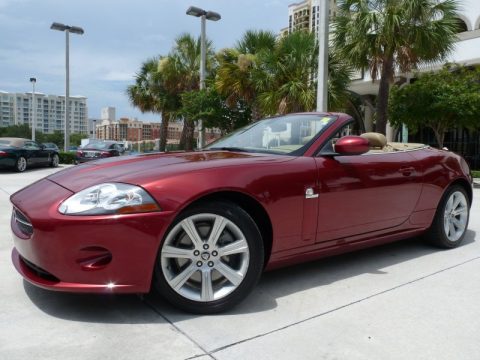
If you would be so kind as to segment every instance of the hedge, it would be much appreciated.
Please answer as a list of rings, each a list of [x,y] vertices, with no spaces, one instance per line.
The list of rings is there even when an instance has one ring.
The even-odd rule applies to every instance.
[[[74,164],[75,160],[76,153],[74,152],[59,152],[59,159],[61,164]]]

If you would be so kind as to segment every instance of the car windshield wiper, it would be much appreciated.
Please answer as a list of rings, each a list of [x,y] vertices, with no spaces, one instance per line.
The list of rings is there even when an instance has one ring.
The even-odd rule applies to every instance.
[[[248,152],[248,150],[244,148],[234,147],[212,147],[205,150],[221,150],[225,151],[242,152]]]

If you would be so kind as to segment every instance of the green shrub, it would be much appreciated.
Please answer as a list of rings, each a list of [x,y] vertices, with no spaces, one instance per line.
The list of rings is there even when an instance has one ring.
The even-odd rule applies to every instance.
[[[74,164],[75,161],[75,157],[76,153],[74,152],[59,152],[59,159],[61,164]]]
[[[472,176],[475,178],[480,178],[480,170],[472,170],[471,173],[472,171]]]

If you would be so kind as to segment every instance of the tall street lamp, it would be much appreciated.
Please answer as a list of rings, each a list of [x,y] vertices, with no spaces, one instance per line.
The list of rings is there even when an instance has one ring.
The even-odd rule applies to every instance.
[[[330,1],[324,0],[320,2],[319,11],[318,40],[319,47],[318,68],[317,97],[317,112],[324,112],[328,111],[328,57],[329,35],[329,11]]]
[[[35,137],[36,119],[36,113],[35,94],[35,90],[36,78],[33,77],[29,79],[32,84],[32,140],[35,141]]]
[[[72,33],[81,35],[85,32],[81,27],[64,25],[64,24],[53,22],[50,28],[53,30],[65,31],[66,37],[65,57],[66,67],[66,80],[65,103],[65,113],[64,136],[64,150],[68,152],[69,142],[70,127],[69,114],[69,34]]]
[[[200,74],[200,90],[204,90],[205,86],[206,58],[206,20],[217,21],[221,19],[221,14],[211,11],[207,11],[203,9],[196,7],[192,6],[187,9],[186,14],[189,15],[201,18],[201,51]],[[203,126],[203,122],[200,118],[198,121],[198,126],[199,130],[198,134],[198,147],[203,148],[205,144],[205,132]]]

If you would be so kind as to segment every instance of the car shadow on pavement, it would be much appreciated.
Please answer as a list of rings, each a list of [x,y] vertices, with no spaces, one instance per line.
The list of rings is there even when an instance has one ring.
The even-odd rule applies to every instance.
[[[129,324],[142,324],[163,323],[167,322],[163,318],[153,313],[145,304],[140,297],[134,294],[130,295],[107,295],[66,293],[46,290],[37,287],[24,280],[23,284],[26,293],[34,305],[47,314],[59,318],[67,320],[94,323]]]
[[[260,282],[249,297],[234,309],[221,315],[235,315],[261,312],[277,308],[277,299],[299,292],[328,285],[343,280],[365,274],[373,274],[382,275],[387,273],[384,269],[394,265],[441,251],[447,251],[429,245],[417,238],[406,240],[297,265],[269,272],[263,274]],[[24,281],[25,292],[31,300],[39,309],[52,316],[68,320],[98,323],[128,323],[132,324],[151,323],[164,323],[171,317],[175,318],[174,322],[186,320],[198,316],[181,312],[166,302],[157,294],[153,292],[142,297],[134,295],[103,295],[75,294],[56,292],[40,289]],[[475,232],[468,229],[462,247],[475,242]]]

